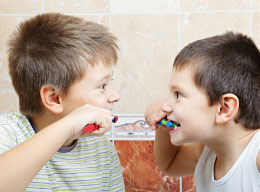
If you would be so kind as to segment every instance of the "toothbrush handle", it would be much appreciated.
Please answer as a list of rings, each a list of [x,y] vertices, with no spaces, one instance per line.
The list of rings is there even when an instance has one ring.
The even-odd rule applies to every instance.
[[[99,129],[99,126],[94,123],[95,124],[89,124],[84,127],[84,130],[83,128],[84,133],[87,132],[91,132]],[[116,116],[113,116],[112,122],[115,123],[117,122],[118,118],[118,116],[114,115]]]

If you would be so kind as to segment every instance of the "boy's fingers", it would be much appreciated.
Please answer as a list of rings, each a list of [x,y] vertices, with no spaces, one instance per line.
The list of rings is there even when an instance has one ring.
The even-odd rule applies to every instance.
[[[164,113],[160,114],[160,115],[155,117],[154,120],[156,124],[163,118],[167,115]]]
[[[152,125],[149,127],[153,130],[156,130],[157,128],[157,126],[156,125]]]
[[[159,121],[167,116],[167,113],[163,112],[165,111],[160,111],[160,112],[154,119],[155,123],[157,124]]]
[[[105,134],[110,128],[106,127],[108,128],[99,128],[99,129],[92,132],[93,135],[97,136],[101,136]]]
[[[112,124],[111,115],[107,115],[107,117],[106,117],[101,121],[99,125],[99,129],[92,132],[93,135],[97,136],[101,136],[103,135],[111,128]]]

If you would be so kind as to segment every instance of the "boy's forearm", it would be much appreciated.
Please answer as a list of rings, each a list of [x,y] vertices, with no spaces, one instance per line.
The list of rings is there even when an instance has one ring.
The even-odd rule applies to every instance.
[[[35,176],[46,163],[53,155],[63,144],[70,134],[64,130],[61,123],[57,122],[41,131],[34,136],[30,139],[21,144],[14,148],[0,155],[0,191],[11,192],[21,191],[25,191],[25,190]]]
[[[172,163],[180,147],[172,145],[171,143],[170,136],[168,131],[165,131],[160,128],[159,127],[156,131],[155,142],[155,149],[154,151],[157,164],[160,169],[166,174],[168,169]]]

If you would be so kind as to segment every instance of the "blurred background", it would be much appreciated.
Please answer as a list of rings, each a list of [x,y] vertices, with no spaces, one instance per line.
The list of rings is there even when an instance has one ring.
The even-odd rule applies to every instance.
[[[119,153],[126,185],[126,191],[196,191],[192,177],[178,178],[171,178],[160,173],[153,158],[153,146],[154,134],[144,122],[143,114],[148,103],[167,96],[169,82],[173,61],[178,52],[186,45],[191,42],[199,39],[220,34],[228,31],[241,32],[250,36],[260,49],[260,0],[0,0],[0,114],[19,110],[17,96],[12,87],[8,72],[7,53],[6,42],[10,34],[20,22],[37,14],[47,12],[60,12],[66,14],[75,15],[105,25],[117,36],[120,49],[118,65],[114,69],[114,84],[121,94],[121,101],[115,105],[114,112],[119,114],[120,121],[107,135],[114,143]]]
[[[118,37],[118,41],[120,48],[118,65],[115,69],[114,75],[115,83],[121,94],[121,100],[115,107],[115,113],[134,114],[139,113],[143,113],[147,104],[154,100],[167,96],[168,92],[168,82],[170,77],[172,64],[175,57],[179,50],[192,41],[230,31],[241,32],[250,36],[254,39],[259,48],[260,44],[260,0],[146,0],[0,0],[0,24],[1,22],[0,34],[0,112],[8,112],[18,110],[18,103],[16,95],[11,85],[7,67],[6,40],[10,34],[20,22],[36,14],[46,12],[60,12],[79,16],[99,23],[109,27],[114,34]]]

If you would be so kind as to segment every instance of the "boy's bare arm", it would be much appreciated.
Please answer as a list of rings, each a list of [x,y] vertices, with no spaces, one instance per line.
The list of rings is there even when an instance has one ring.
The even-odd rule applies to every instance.
[[[62,127],[63,123],[58,122],[44,129],[28,140],[14,148],[0,155],[0,191],[11,192],[24,191],[36,175],[45,164],[52,156],[62,145],[69,136],[70,132]]]
[[[194,174],[195,168],[200,156],[204,146],[201,144],[187,144],[179,146],[175,146],[171,143],[170,138],[169,132],[160,128],[156,130],[155,147],[155,155],[156,161],[159,167],[166,175],[173,176],[189,176]]]
[[[257,156],[256,160],[256,164],[259,172],[260,172],[260,152],[259,150]]]
[[[158,166],[164,173],[168,175],[168,170],[172,162],[180,148],[181,147],[173,146],[170,141],[170,137],[169,132],[164,130],[161,127],[156,130],[155,142],[154,151],[156,161]]]
[[[111,112],[103,109],[88,105],[85,105],[63,118],[43,129],[28,140],[14,148],[0,155],[0,191],[11,192],[24,191],[31,182],[35,176],[46,163],[70,137],[76,139],[88,135],[100,135],[111,127]],[[95,123],[100,126],[100,129],[90,133],[84,133],[83,130],[84,126],[90,123]]]

